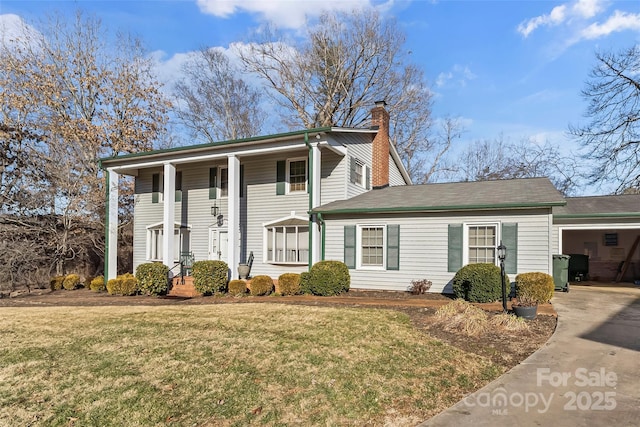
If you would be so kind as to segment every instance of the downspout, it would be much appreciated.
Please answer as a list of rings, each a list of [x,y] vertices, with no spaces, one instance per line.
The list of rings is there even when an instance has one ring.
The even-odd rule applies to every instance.
[[[310,271],[312,266],[313,254],[313,242],[312,238],[313,222],[312,218],[313,198],[313,153],[311,144],[309,142],[309,137],[308,132],[305,132],[304,137],[304,142],[308,149],[308,156],[309,174],[308,178],[309,194],[309,224],[308,228],[309,232],[308,241],[309,252],[308,259],[308,270]]]
[[[321,229],[321,260],[325,260],[325,233],[326,231],[325,222],[323,218],[322,213],[317,213],[318,222],[320,223]]]

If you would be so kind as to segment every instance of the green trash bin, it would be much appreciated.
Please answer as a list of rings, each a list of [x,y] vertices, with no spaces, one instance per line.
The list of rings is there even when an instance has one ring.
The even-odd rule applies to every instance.
[[[569,255],[559,254],[553,254],[553,269],[554,289],[557,291],[569,292],[569,284],[568,280],[569,276],[568,269],[569,271],[569,261],[571,257]]]

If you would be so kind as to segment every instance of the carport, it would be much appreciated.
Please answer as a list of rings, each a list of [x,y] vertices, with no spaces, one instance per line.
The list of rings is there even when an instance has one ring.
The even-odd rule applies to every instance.
[[[618,195],[614,196],[600,196],[567,198],[566,206],[553,209],[554,233],[557,238],[554,252],[574,256],[570,262],[570,281],[587,280],[601,282],[634,282],[640,279],[640,195]],[[589,275],[571,274],[581,272],[585,267]]]

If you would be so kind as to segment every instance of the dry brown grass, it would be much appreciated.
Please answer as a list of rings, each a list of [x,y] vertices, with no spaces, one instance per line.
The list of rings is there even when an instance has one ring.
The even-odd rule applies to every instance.
[[[461,397],[497,376],[502,370],[484,358],[462,352],[415,330],[406,314],[385,310],[255,304],[143,307],[93,307],[1,308],[0,318],[0,426],[130,425],[223,426],[266,425],[414,425],[458,401]]]

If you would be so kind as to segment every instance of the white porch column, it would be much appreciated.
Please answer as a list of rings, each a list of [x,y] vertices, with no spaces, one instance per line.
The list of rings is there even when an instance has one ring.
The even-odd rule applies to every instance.
[[[228,264],[230,271],[230,279],[234,279],[238,278],[237,267],[240,261],[240,169],[240,160],[234,155],[228,155],[228,210],[227,214],[228,218]]]
[[[175,216],[175,180],[176,170],[174,164],[166,163],[164,166],[163,204],[163,259],[163,263],[172,269],[174,261],[175,240],[174,236]]]
[[[321,151],[317,143],[313,143],[312,146],[312,157],[313,161],[311,167],[313,173],[311,177],[312,187],[312,208],[320,207],[321,201]],[[312,235],[312,263],[315,263],[321,260],[321,232],[320,227],[317,221],[315,220],[311,231]]]
[[[105,281],[116,278],[117,274],[118,232],[119,185],[119,174],[112,169],[107,170],[108,175],[107,186],[107,231],[106,236],[107,240],[106,244],[107,246],[105,276]]]

